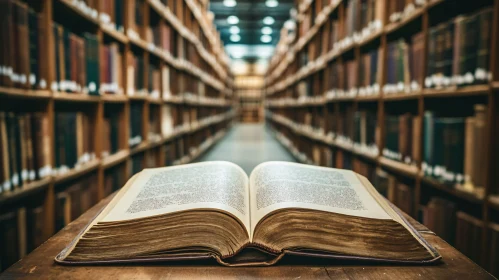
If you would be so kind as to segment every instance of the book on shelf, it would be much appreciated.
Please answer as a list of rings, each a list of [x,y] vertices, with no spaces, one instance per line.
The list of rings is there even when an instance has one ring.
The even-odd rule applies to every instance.
[[[120,119],[119,115],[114,112],[107,110],[104,117],[103,122],[102,133],[103,137],[101,141],[102,141],[102,159],[110,155],[117,153],[120,149],[119,143],[120,143],[119,137],[120,135]]]
[[[435,112],[429,111],[425,112],[424,119],[424,124],[423,149],[424,159],[422,168],[426,176],[432,177],[445,183],[463,185],[465,189],[472,191],[476,188],[483,188],[485,184],[483,173],[485,168],[484,162],[486,139],[485,135],[487,126],[486,121],[486,113],[487,107],[481,103],[474,106],[475,113],[472,117],[437,117]]]
[[[0,31],[0,38],[3,43],[0,47],[0,86],[21,88],[28,89],[48,89],[46,72],[43,67],[46,65],[46,50],[44,42],[44,32],[45,30],[43,16],[30,9],[27,4],[20,1],[10,0],[0,2],[0,15],[2,28]]]
[[[128,27],[127,28],[127,34],[134,38],[144,38],[145,32],[144,27],[145,23],[144,16],[144,0],[129,0],[127,7],[128,11],[126,11]]]
[[[45,241],[43,232],[45,220],[43,206],[23,206],[15,209],[3,212],[0,216],[0,245],[2,249],[0,252],[0,272],[6,269],[20,258],[24,257],[30,252],[39,246]]]
[[[145,62],[143,58],[140,54],[137,55],[130,52],[128,54],[130,63],[127,68],[127,92],[129,96],[143,95],[147,95],[147,90],[145,87],[145,83],[144,79],[145,77],[144,73],[145,69]]]
[[[487,244],[490,246],[487,246],[487,257],[484,258],[483,265],[491,274],[497,277],[499,276],[499,267],[496,265],[499,260],[499,224],[495,223],[489,223],[486,229],[487,233]]]
[[[54,135],[55,159],[55,165],[53,173],[58,175],[66,173],[68,170],[80,167],[96,158],[95,152],[93,132],[94,132],[94,125],[91,118],[86,113],[80,112],[55,112],[54,121]]]
[[[424,58],[424,32],[419,32],[412,36],[410,40],[407,42],[403,39],[399,39],[388,44],[387,49],[386,67],[387,71],[386,83],[383,87],[383,91],[387,94],[394,94],[416,92],[421,89],[423,65],[422,62]]]
[[[143,110],[143,104],[139,102],[130,102],[129,127],[129,140],[128,142],[130,147],[136,146],[143,141],[142,132]]]
[[[62,190],[58,190],[55,195],[55,225],[57,231],[62,229],[67,225],[89,209],[98,202],[97,185],[97,175],[94,173],[71,183],[63,188]]]
[[[132,177],[104,210],[56,258],[56,262],[63,264],[82,264],[206,259],[215,258],[220,264],[237,266],[246,265],[272,265],[285,255],[377,261],[382,260],[397,263],[433,263],[441,258],[438,252],[428,244],[400,213],[379,195],[367,179],[351,171],[317,167],[281,162],[271,162],[259,165],[249,177],[239,166],[226,162],[209,162],[175,167],[144,170]],[[356,229],[344,234],[346,224]],[[193,223],[202,230],[192,231]],[[144,226],[157,230],[144,231]],[[317,227],[318,224],[328,224],[328,227]],[[310,193],[311,189],[322,190]]]
[[[99,42],[96,35],[88,33],[84,33],[82,37],[73,33],[69,30],[61,25],[56,23],[52,23],[52,29],[55,49],[53,48],[55,60],[55,81],[51,86],[51,90],[56,91],[74,93],[86,93],[92,95],[99,95]]]
[[[22,113],[0,112],[0,193],[14,190],[32,182],[39,180],[51,175],[50,152],[48,115],[41,113]]]
[[[108,197],[107,196],[120,189],[124,184],[126,179],[123,175],[124,171],[123,173],[124,166],[117,165],[105,171],[104,184],[104,196]]]
[[[135,155],[134,155],[131,160],[132,164],[129,165],[129,174],[134,175],[144,169],[144,165],[143,167],[144,161],[144,153],[139,153]]]
[[[455,239],[456,235],[456,215],[457,207],[455,203],[445,199],[438,197],[432,197],[426,206],[422,207],[423,224],[425,225],[439,236],[451,244],[454,244]]]
[[[123,79],[122,72],[123,66],[122,54],[119,47],[118,43],[112,43],[108,45],[102,45],[100,49],[100,92],[104,94],[123,94]]]
[[[463,212],[457,212],[455,220],[456,220],[456,226],[455,231],[456,235],[455,244],[456,248],[465,255],[478,264],[482,264],[482,245],[484,225],[483,221]]]
[[[491,36],[493,13],[492,8],[486,8],[474,14],[468,15],[460,15],[447,22],[442,23],[429,29],[428,42],[428,60],[427,71],[425,81],[425,87],[438,89],[448,87],[456,87],[478,84],[486,84],[491,80],[490,57]]]
[[[124,32],[124,9],[125,2],[117,0],[104,0],[101,5],[102,9],[99,15],[100,21],[105,24],[120,32]]]
[[[419,139],[421,138],[420,133],[419,116],[412,116],[411,113],[407,113],[398,116],[390,115],[385,116],[385,146],[383,150],[383,156],[389,159],[401,162],[410,165],[414,165],[419,158],[418,151]]]
[[[153,98],[159,99],[161,96],[160,97],[161,89],[161,74],[159,69],[154,63],[150,63],[148,69],[148,88],[149,96]]]

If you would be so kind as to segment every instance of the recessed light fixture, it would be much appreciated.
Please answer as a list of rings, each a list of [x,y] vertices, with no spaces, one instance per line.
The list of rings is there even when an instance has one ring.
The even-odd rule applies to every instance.
[[[239,18],[236,16],[229,16],[227,19],[228,24],[238,24],[239,22]]]
[[[271,25],[275,23],[275,21],[273,17],[269,16],[268,16],[263,19],[263,23],[267,25]]]
[[[240,33],[240,28],[236,26],[232,26],[229,28],[229,32],[232,34],[236,34]]]
[[[278,5],[278,1],[276,0],[266,0],[265,5],[268,7],[277,7]]]
[[[241,36],[237,34],[233,34],[230,36],[230,40],[233,42],[239,42],[241,40]]]
[[[229,7],[235,7],[237,4],[238,3],[234,0],[224,0],[223,3],[224,6]]]
[[[267,27],[263,27],[261,30],[262,34],[269,35],[273,33],[273,31],[271,27],[265,26]]]
[[[261,37],[261,41],[264,43],[270,43],[272,41],[272,37],[268,35],[262,35]]]

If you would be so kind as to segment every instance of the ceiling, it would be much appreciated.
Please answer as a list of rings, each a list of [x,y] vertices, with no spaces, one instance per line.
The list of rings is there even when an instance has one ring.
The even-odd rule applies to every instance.
[[[279,4],[275,7],[270,7],[266,6],[266,0],[235,0],[237,4],[233,7],[228,7],[224,5],[224,0],[210,0],[210,10],[214,13],[215,17],[214,21],[220,34],[226,50],[232,59],[241,59],[251,62],[269,58],[279,40],[280,31],[286,20],[290,19],[290,11],[294,6],[294,0],[277,0]],[[262,27],[270,27],[272,31],[270,42],[262,42]],[[237,26],[239,30],[240,41],[236,42],[231,41],[231,36],[230,27]],[[236,24],[230,24],[227,20],[229,16],[236,16],[240,21]],[[276,21],[270,25],[266,25],[263,20],[266,16],[270,16]]]

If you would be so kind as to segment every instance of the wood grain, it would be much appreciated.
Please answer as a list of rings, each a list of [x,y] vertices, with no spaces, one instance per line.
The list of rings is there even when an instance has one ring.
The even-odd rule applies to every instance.
[[[158,279],[162,278],[183,279],[201,278],[206,279],[251,279],[255,278],[332,279],[477,279],[494,279],[491,275],[427,229],[409,217],[406,217],[415,227],[443,256],[443,261],[437,265],[421,266],[409,266],[363,263],[347,261],[337,261],[314,259],[307,259],[296,257],[285,257],[278,265],[270,267],[255,267],[235,268],[223,267],[212,261],[163,263],[142,265],[70,266],[58,265],[54,263],[54,258],[85,226],[111,199],[111,195],[92,208],[22,260],[18,262],[1,274],[0,278],[53,279],[57,278],[72,279],[109,279],[113,278],[132,279]]]

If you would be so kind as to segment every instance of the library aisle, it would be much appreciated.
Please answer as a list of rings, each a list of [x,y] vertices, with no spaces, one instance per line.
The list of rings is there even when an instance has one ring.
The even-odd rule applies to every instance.
[[[268,161],[288,161],[295,162],[293,157],[271,134],[270,130],[262,124],[236,124],[230,131],[221,141],[197,161],[215,161],[220,160],[233,162],[243,168],[245,172],[249,175],[254,168],[259,164]]]

